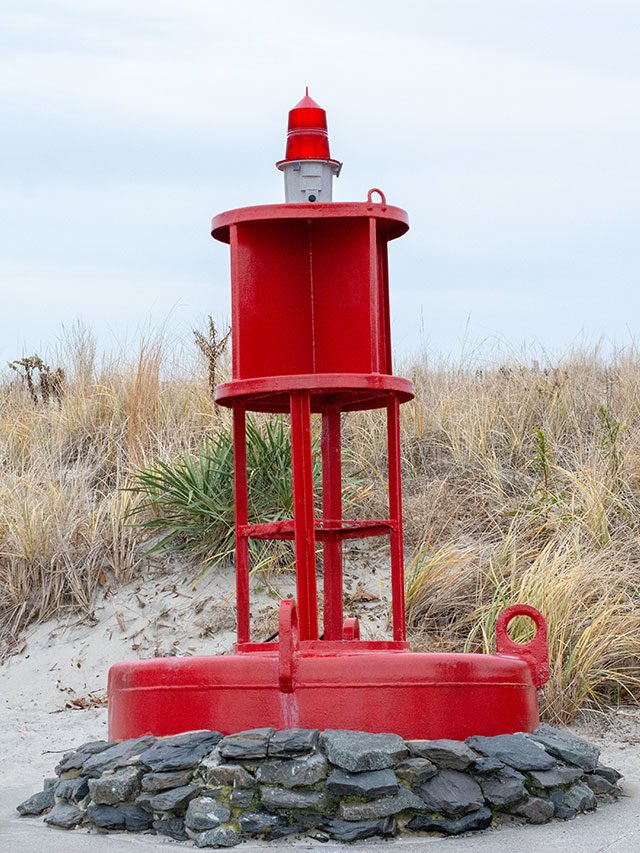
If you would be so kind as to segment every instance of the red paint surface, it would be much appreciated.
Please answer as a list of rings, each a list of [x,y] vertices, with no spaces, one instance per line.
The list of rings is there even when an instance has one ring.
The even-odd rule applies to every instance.
[[[109,674],[109,738],[122,739],[148,734],[167,735],[194,729],[217,729],[225,734],[256,727],[342,728],[378,732],[396,732],[405,738],[465,738],[473,734],[490,735],[519,731],[531,731],[539,724],[537,694],[531,669],[546,660],[546,646],[541,659],[535,642],[518,647],[519,655],[439,654],[411,653],[403,643],[377,643],[362,641],[299,641],[293,601],[283,601],[280,622],[281,641],[230,656],[156,659],[114,665]],[[523,650],[533,655],[529,664],[522,655]]]

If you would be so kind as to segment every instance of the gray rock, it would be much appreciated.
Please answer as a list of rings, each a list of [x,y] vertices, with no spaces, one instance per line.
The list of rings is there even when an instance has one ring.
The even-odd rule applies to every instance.
[[[621,779],[623,778],[622,774],[613,768],[603,765],[599,763],[595,769],[595,773],[601,776],[614,785]]]
[[[323,807],[326,803],[326,795],[324,792],[308,791],[294,791],[286,788],[270,787],[264,787],[261,792],[261,801],[263,806],[268,809],[318,809]]]
[[[484,798],[480,786],[469,776],[457,771],[443,770],[434,777],[421,785],[417,791],[423,801],[427,811],[444,815],[455,818],[481,809],[484,805]]]
[[[158,833],[169,837],[175,840],[180,841],[189,840],[185,830],[185,826],[183,818],[163,818],[165,819],[154,820],[152,825],[154,830]]]
[[[573,819],[577,813],[575,809],[567,807],[564,803],[564,791],[559,789],[550,792],[550,799],[554,806],[554,817],[565,820]]]
[[[231,815],[230,810],[220,803],[210,797],[203,796],[190,800],[187,810],[185,820],[185,824],[188,829],[198,832],[216,828],[229,820]]]
[[[106,805],[88,805],[87,814],[90,822],[97,827],[108,830],[121,830],[125,828],[125,814],[119,809],[114,806]]]
[[[290,788],[313,785],[325,778],[328,771],[327,763],[323,755],[317,753],[295,759],[268,760],[259,765],[256,770],[256,778],[260,783],[274,784]]]
[[[195,836],[194,840],[197,847],[231,847],[239,844],[242,839],[231,827],[220,827],[205,831]]]
[[[324,824],[324,828],[332,839],[343,842],[349,842],[369,838],[374,836],[391,837],[395,835],[397,828],[397,824],[394,816],[375,821],[345,821],[337,819],[332,819],[328,823]]]
[[[89,791],[92,801],[96,804],[112,805],[133,800],[140,791],[140,779],[142,775],[142,768],[134,767],[127,767],[113,774],[105,775],[97,779],[89,779],[88,783]]]
[[[229,800],[232,808],[240,808],[245,809],[250,806],[255,793],[253,789],[246,789],[234,788],[229,795]]]
[[[202,779],[206,785],[217,785],[243,788],[247,788],[255,786],[255,779],[245,768],[238,764],[224,764],[220,762],[220,756],[215,753],[202,761],[198,770],[198,778]]]
[[[593,809],[597,806],[597,801],[595,795],[591,789],[583,783],[576,783],[564,792],[563,804],[569,808],[578,811],[585,811]]]
[[[81,770],[84,763],[90,756],[95,755],[116,744],[115,742],[101,740],[86,743],[74,750],[65,753],[62,759],[55,768],[56,775],[60,776],[74,770]]]
[[[480,786],[486,801],[493,806],[501,806],[510,805],[518,802],[528,795],[525,786],[525,778],[519,771],[506,767],[494,774],[483,776],[480,780]]]
[[[319,740],[321,746],[331,763],[343,769],[353,772],[360,772],[385,769],[393,766],[407,757],[408,751],[403,740],[399,735],[386,733],[378,734],[345,730],[334,730],[330,729],[321,733]]]
[[[300,831],[302,828],[299,824],[288,822],[278,815],[271,814],[266,812],[244,812],[238,819],[241,830],[244,834],[252,836],[262,836],[268,838],[277,838]]]
[[[547,822],[550,818],[554,816],[555,807],[552,801],[537,797],[530,797],[524,802],[518,805],[512,812],[514,814],[524,818],[528,822],[534,824],[541,824]]]
[[[31,796],[16,807],[19,814],[23,816],[32,815],[39,815],[49,809],[53,808],[55,804],[54,789],[50,788],[40,791]]]
[[[397,794],[399,787],[394,771],[388,769],[361,773],[350,773],[340,770],[333,771],[327,780],[326,784],[327,790],[334,794],[341,795],[373,798]]]
[[[84,819],[85,813],[75,805],[61,802],[54,806],[54,808],[46,815],[44,819],[47,824],[67,829],[71,829],[81,823]]]
[[[172,788],[174,788],[189,784],[193,775],[191,770],[176,771],[157,773],[147,773],[142,779],[142,791],[155,793]]]
[[[480,775],[489,773],[493,773],[505,767],[504,763],[496,758],[488,758],[480,758],[475,761],[471,769],[473,773]]]
[[[138,756],[152,745],[157,740],[149,735],[135,739],[129,739],[106,748],[88,757],[82,765],[82,773],[91,778],[97,778],[107,770],[114,770],[125,766],[130,763],[132,759]]]
[[[197,766],[200,762],[221,740],[223,736],[220,732],[212,731],[187,733],[158,740],[151,747],[140,754],[139,761],[149,767],[155,772],[173,771]]]
[[[54,777],[49,777],[44,779],[43,784],[43,790],[46,790],[50,788],[55,788],[59,781],[58,776]]]
[[[477,755],[463,742],[450,739],[440,739],[436,740],[413,740],[405,741],[412,756],[426,758],[442,769],[449,769],[465,771],[476,761]]]
[[[586,776],[584,781],[596,795],[602,795],[609,794],[614,795],[618,792],[618,788],[601,775],[594,773]]]
[[[596,745],[584,739],[570,733],[559,730],[545,723],[541,723],[529,738],[543,745],[547,752],[556,757],[590,772],[597,768],[600,749]]]
[[[88,777],[78,777],[74,779],[68,779],[57,781],[54,791],[56,798],[77,803],[81,802],[89,792]]]
[[[139,807],[144,809],[148,811],[152,811],[151,801],[156,794],[152,792],[142,792],[135,800],[134,804]]]
[[[467,745],[488,757],[495,758],[518,770],[526,771],[551,769],[556,763],[555,759],[534,741],[530,740],[521,733],[492,736],[494,737],[472,736],[466,740]]]
[[[418,757],[407,759],[396,766],[395,771],[397,777],[406,781],[413,787],[420,784],[436,775],[438,768],[427,759]]]
[[[488,828],[492,821],[492,811],[487,808],[482,808],[457,819],[435,818],[425,815],[417,815],[409,821],[408,828],[415,831],[438,832],[448,835],[456,835],[471,831],[476,831]]]
[[[274,733],[274,728],[260,728],[241,732],[224,737],[219,743],[219,753],[226,759],[246,761],[266,758],[270,740]]]
[[[135,805],[122,805],[117,807],[108,805],[90,805],[87,811],[90,822],[100,828],[108,830],[120,830],[125,829],[132,832],[148,830],[152,826],[153,820],[152,815]]]
[[[393,796],[385,797],[368,802],[356,803],[341,802],[339,809],[341,818],[348,821],[365,821],[376,820],[394,815],[407,809],[424,809],[424,804],[420,798],[404,787],[400,787],[399,792]]]
[[[173,812],[184,813],[190,801],[199,795],[203,789],[199,786],[191,785],[187,785],[159,793],[153,796],[149,802],[149,807],[152,812]],[[145,807],[138,797],[135,804]]]
[[[558,766],[550,770],[544,771],[534,771],[530,773],[532,787],[543,790],[568,784],[582,777],[583,771],[574,767]]]
[[[125,829],[132,832],[141,831],[145,831],[151,828],[153,823],[153,816],[146,811],[133,804],[126,804],[118,807],[117,810],[124,817]]]
[[[269,741],[268,752],[268,757],[293,757],[313,751],[316,747],[318,741],[319,733],[318,729],[304,729],[295,728],[291,729],[276,731]]]

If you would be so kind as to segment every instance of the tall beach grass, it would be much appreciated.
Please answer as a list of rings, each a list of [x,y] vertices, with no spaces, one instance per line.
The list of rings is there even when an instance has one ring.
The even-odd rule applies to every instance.
[[[569,721],[579,707],[636,700],[640,693],[640,353],[632,349],[603,359],[597,351],[577,351],[546,364],[519,358],[481,368],[415,358],[396,371],[413,379],[417,398],[401,410],[409,631],[415,649],[494,651],[494,619],[504,606],[521,601],[538,607],[548,620],[552,675],[542,701],[548,719]],[[64,391],[43,401],[16,372],[7,370],[0,384],[0,639],[6,652],[30,623],[72,611],[89,614],[98,585],[107,574],[114,583],[129,583],[152,544],[153,527],[133,526],[132,520],[154,521],[153,505],[141,511],[140,472],[174,471],[228,434],[229,414],[212,403],[210,385],[212,368],[198,347],[177,346],[161,334],[141,342],[136,350],[100,357],[88,332],[76,329],[45,362],[64,373]],[[364,517],[385,516],[386,460],[384,423],[379,412],[344,416],[344,457],[359,498],[348,512],[360,511]],[[228,547],[227,529],[212,537],[211,548],[191,548],[192,555],[215,553],[215,536]],[[227,369],[226,357],[217,350],[213,373],[222,381]]]

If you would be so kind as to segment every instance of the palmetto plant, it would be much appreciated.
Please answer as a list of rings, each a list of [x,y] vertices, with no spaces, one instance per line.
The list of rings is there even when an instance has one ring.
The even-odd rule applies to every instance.
[[[233,549],[234,539],[233,445],[231,428],[223,427],[220,431],[205,438],[194,452],[186,451],[173,462],[157,460],[150,466],[136,472],[134,490],[143,496],[142,502],[136,507],[135,514],[145,513],[152,516],[139,523],[142,527],[164,533],[152,550],[159,551],[188,549],[211,560],[221,559]],[[252,418],[247,418],[247,472],[249,499],[249,522],[275,521],[293,516],[293,500],[290,464],[291,436],[283,418],[279,417],[259,424]],[[315,483],[319,481],[320,460],[316,440],[313,450]],[[252,542],[253,551],[263,552],[268,543]],[[280,552],[289,550],[280,542]]]

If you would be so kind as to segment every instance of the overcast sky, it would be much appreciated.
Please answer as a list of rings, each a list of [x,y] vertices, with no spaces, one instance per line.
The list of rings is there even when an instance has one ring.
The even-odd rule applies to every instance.
[[[284,156],[287,113],[310,85],[310,94],[327,110],[332,155],[345,163],[334,189],[334,200],[363,200],[370,186],[382,187],[389,202],[408,210],[412,230],[390,248],[393,335],[396,352],[406,354],[422,349],[455,357],[478,342],[518,349],[526,341],[556,352],[603,336],[621,346],[640,333],[639,245],[640,169],[640,4],[635,0],[304,0],[2,0],[0,7],[0,287],[0,364],[19,355],[45,351],[66,326],[81,318],[106,346],[133,337],[140,328],[161,323],[183,337],[210,312],[221,322],[229,318],[228,249],[209,238],[210,217],[227,208],[283,201],[282,177],[273,164]]]

